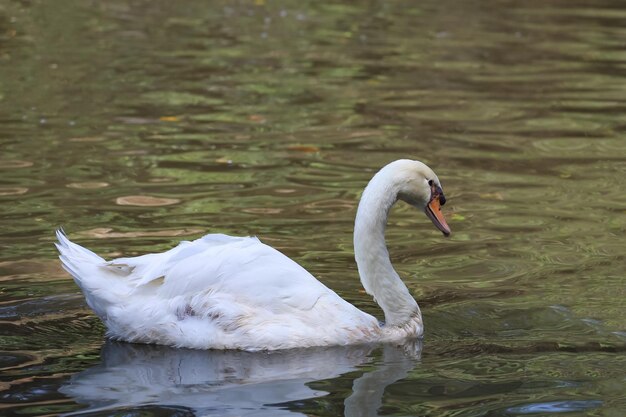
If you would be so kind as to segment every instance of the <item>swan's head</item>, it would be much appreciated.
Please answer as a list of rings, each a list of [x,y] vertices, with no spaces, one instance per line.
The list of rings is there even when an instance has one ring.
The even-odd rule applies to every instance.
[[[420,161],[406,160],[399,160],[387,165],[391,169],[398,188],[397,198],[406,202],[425,212],[425,213],[433,223],[445,236],[450,236],[451,230],[442,213],[441,208],[446,201],[439,179],[432,169]]]

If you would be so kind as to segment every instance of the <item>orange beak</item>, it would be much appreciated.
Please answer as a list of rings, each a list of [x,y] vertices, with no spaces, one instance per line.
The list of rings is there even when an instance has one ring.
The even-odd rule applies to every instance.
[[[441,200],[440,200],[443,196],[440,189],[433,187],[431,200],[427,205],[425,209],[426,214],[437,228],[443,233],[445,237],[450,236],[451,230],[446,221],[442,213],[441,208]],[[443,201],[445,202],[445,197]]]

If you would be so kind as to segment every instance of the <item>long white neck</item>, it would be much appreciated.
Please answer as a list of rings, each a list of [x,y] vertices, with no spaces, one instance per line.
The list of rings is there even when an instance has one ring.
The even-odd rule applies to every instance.
[[[397,199],[399,186],[390,170],[384,168],[374,176],[365,189],[360,201],[356,216],[354,236],[354,244],[355,256],[362,285],[368,294],[372,295],[384,312],[386,326],[403,326],[416,319],[421,322],[421,314],[417,304],[392,266],[385,242],[385,230],[389,211]]]

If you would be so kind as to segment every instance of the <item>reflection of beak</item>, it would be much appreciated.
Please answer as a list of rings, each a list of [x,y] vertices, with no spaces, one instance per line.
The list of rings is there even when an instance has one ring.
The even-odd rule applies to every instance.
[[[450,235],[451,230],[446,221],[441,211],[440,197],[438,194],[434,194],[433,197],[426,207],[425,210],[426,215],[428,216],[433,223],[446,237]]]

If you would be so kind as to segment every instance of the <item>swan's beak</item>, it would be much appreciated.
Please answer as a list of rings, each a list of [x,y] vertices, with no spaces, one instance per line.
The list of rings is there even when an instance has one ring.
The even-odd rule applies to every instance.
[[[437,228],[443,233],[445,237],[450,236],[451,230],[446,221],[442,213],[441,209],[441,205],[445,204],[445,198],[442,191],[440,187],[433,186],[431,194],[431,200],[427,205],[425,209],[426,214]]]

